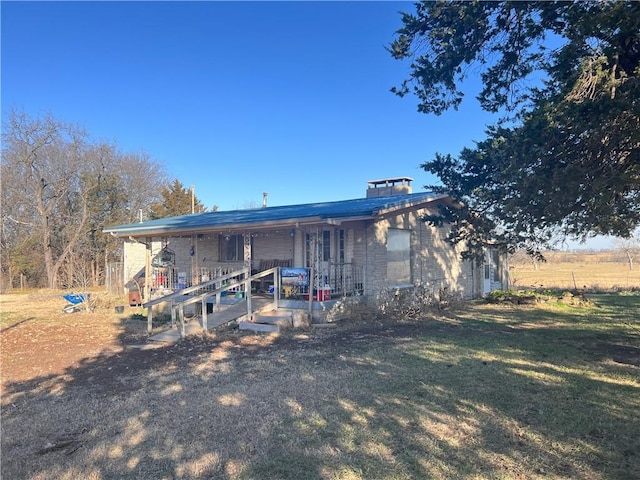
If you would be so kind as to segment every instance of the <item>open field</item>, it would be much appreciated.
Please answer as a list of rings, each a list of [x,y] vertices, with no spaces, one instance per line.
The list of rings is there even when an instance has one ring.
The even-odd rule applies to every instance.
[[[531,288],[538,289],[542,288],[557,289],[581,289],[602,291],[631,289],[640,290],[640,257],[631,269],[622,254],[607,253],[561,252],[550,252],[545,254],[547,261],[535,264],[529,259],[521,257],[510,259],[510,276],[514,288],[526,289]]]
[[[633,479],[640,478],[640,295],[593,295],[594,304],[586,307],[470,304],[457,311],[409,322],[342,323],[333,329],[288,332],[277,336],[251,336],[228,330],[206,338],[190,338],[174,346],[142,351],[131,346],[144,341],[144,323],[109,311],[60,315],[63,300],[25,295],[1,295],[2,318],[2,479],[125,479],[129,478],[310,479]]]

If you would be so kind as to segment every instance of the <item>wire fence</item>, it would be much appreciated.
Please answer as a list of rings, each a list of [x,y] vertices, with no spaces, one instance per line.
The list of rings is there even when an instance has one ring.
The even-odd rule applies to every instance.
[[[109,293],[115,295],[124,295],[124,266],[122,262],[108,263],[105,276],[105,286],[108,292]]]

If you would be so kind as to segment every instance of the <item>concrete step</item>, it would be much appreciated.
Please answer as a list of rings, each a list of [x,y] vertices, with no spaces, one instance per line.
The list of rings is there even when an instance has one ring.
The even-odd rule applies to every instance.
[[[277,325],[284,328],[293,326],[292,314],[273,314],[269,313],[265,314],[260,314],[256,314],[253,319],[254,323],[274,325]]]
[[[337,324],[333,323],[312,323],[311,326],[313,328],[322,329],[327,328],[336,328],[337,326]]]
[[[259,332],[272,333],[276,333],[280,331],[280,326],[276,324],[271,324],[248,322],[244,321],[238,323],[238,328],[241,330],[245,330]]]

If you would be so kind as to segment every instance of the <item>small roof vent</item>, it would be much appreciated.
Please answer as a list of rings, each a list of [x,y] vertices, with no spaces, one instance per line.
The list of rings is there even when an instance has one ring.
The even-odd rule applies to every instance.
[[[414,178],[406,177],[395,177],[384,179],[368,181],[367,195],[366,196],[367,198],[384,196],[408,194],[412,193],[411,183]]]

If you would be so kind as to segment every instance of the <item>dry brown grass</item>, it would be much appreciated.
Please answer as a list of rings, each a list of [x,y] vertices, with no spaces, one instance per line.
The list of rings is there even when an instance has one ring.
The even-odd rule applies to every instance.
[[[623,256],[611,253],[561,252],[550,252],[545,254],[546,262],[536,263],[524,258],[512,258],[510,262],[510,275],[514,288],[527,289],[581,289],[605,291],[611,290],[640,289],[640,264],[635,264],[632,270]]]
[[[254,336],[228,331],[209,338],[190,338],[174,346],[142,352],[130,346],[141,341],[139,322],[111,313],[56,315],[61,306],[55,297],[43,302],[19,296],[2,296],[2,479],[218,478],[225,479],[321,479],[578,478],[589,479],[636,478],[640,475],[638,327],[640,296],[600,297],[597,307],[581,308],[541,306],[532,309],[478,304],[446,316],[405,323],[343,324],[332,330],[290,332],[279,336]],[[43,365],[41,370],[24,370],[25,365]]]

